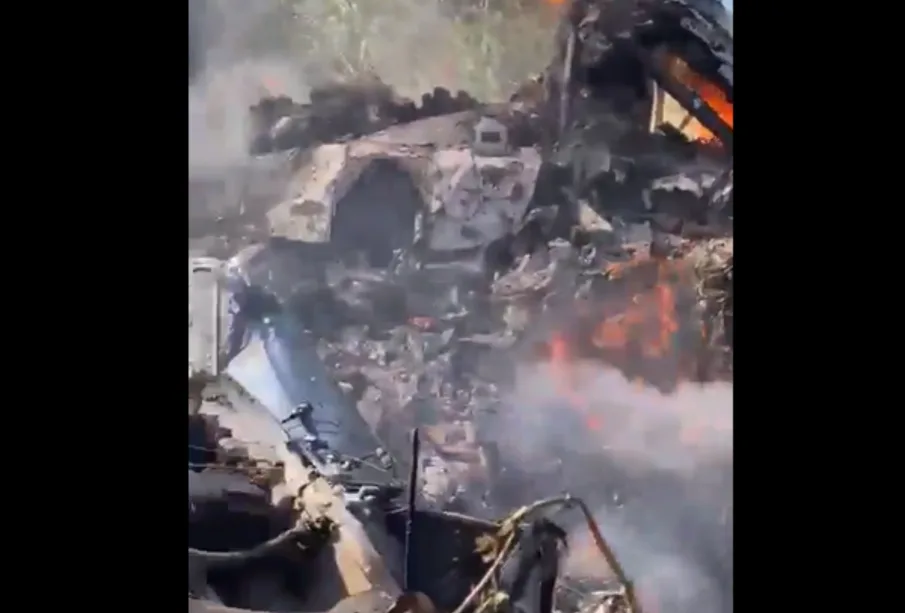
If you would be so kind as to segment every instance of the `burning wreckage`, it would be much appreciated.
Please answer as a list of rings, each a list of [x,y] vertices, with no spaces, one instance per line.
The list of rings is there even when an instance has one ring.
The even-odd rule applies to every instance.
[[[732,185],[732,39],[719,6],[701,2],[572,3],[560,33],[561,53],[545,72],[503,105],[487,105],[437,89],[417,106],[374,84],[313,91],[309,105],[271,97],[251,109],[259,129],[250,146],[258,160],[268,160],[267,190],[245,189],[241,214],[217,227],[225,258],[193,258],[190,263],[189,404],[189,605],[200,611],[438,610],[460,612],[479,609],[631,611],[640,607],[629,581],[582,500],[565,496],[529,504],[570,482],[570,445],[553,450],[549,467],[519,467],[519,443],[499,436],[518,409],[505,401],[521,363],[543,363],[572,410],[558,415],[578,437],[594,438],[600,418],[589,403],[570,392],[577,360],[600,360],[640,383],[668,392],[681,380],[731,379]],[[555,507],[579,507],[594,544],[609,568],[610,582],[579,589],[557,581],[564,531],[543,512]],[[627,478],[601,451],[591,507],[600,507]],[[731,531],[728,543],[707,563],[731,586]],[[731,595],[723,594],[719,605],[696,611],[731,611]],[[482,519],[528,503],[502,521]],[[286,179],[274,200],[274,176]]]

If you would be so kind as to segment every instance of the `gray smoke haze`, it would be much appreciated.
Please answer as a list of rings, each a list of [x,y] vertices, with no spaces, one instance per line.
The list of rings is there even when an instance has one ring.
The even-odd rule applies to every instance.
[[[546,363],[520,368],[514,390],[494,427],[502,456],[536,472],[537,481],[528,498],[566,491],[583,498],[594,508],[605,537],[609,540],[632,578],[637,581],[649,611],[671,611],[679,613],[726,613],[731,610],[733,417],[732,384],[720,383],[707,385],[683,384],[671,396],[627,381],[620,372],[597,363],[585,362],[570,365],[566,376]],[[565,561],[568,574],[578,577],[608,577],[606,567],[589,548],[591,540],[583,524],[572,527],[570,554]]]
[[[543,69],[553,44],[551,15],[525,9],[506,15],[495,9],[462,9],[470,3],[446,0],[292,0],[189,0],[189,43],[190,175],[244,163],[247,138],[247,108],[265,93],[287,95],[304,102],[312,86],[367,73],[374,74],[402,94],[416,99],[436,86],[466,90],[481,99],[490,100],[505,96],[526,77]]]
[[[520,434],[501,441],[513,455],[531,461],[550,439],[575,441],[574,418],[583,414],[597,429],[586,433],[587,440],[580,443],[584,453],[604,453],[629,471],[662,470],[684,477],[692,477],[703,469],[732,462],[732,385],[725,382],[703,385],[684,383],[673,395],[664,395],[652,388],[629,382],[619,371],[589,361],[570,364],[565,375],[557,375],[556,369],[544,364],[521,367],[517,372],[515,389],[507,402],[513,409],[504,413],[501,429]],[[565,393],[576,398],[574,402],[564,397]]]
[[[189,174],[196,176],[224,169],[232,169],[243,166],[248,160],[248,144],[250,139],[249,108],[276,87],[265,84],[280,84],[279,92],[297,99],[304,99],[309,92],[287,61],[275,59],[248,60],[205,71],[189,89]]]
[[[277,44],[270,46],[256,44],[255,36],[278,11],[281,3],[275,0],[244,2],[240,0],[189,0],[190,32],[189,131],[189,178],[234,170],[247,162],[249,137],[248,108],[266,94],[285,94],[302,100],[307,96],[308,88],[301,78],[301,73]]]

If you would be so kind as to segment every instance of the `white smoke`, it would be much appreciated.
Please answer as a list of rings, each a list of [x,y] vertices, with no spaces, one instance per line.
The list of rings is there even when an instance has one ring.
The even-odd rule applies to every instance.
[[[558,375],[555,368],[542,364],[521,367],[516,376],[515,390],[507,400],[511,408],[504,413],[505,428],[520,435],[516,440],[508,436],[506,442],[519,456],[530,460],[533,453],[552,439],[574,439],[576,417],[582,417],[597,428],[587,436],[585,444],[587,453],[603,453],[630,470],[658,469],[691,477],[701,467],[732,462],[732,385],[728,383],[699,384],[683,383],[672,395],[664,395],[652,387],[644,387],[626,380],[622,373],[597,362],[582,362],[569,365],[566,375]]]
[[[230,0],[189,0],[190,91],[190,168],[208,171],[213,167],[241,162],[247,140],[247,108],[265,92],[288,95],[298,102],[305,101],[312,86],[371,73],[413,100],[437,86],[466,90],[476,97],[490,101],[508,96],[519,83],[542,70],[551,57],[556,15],[543,3],[522,7],[517,4],[458,3],[447,0]]]
[[[633,580],[641,586],[642,597],[654,610],[684,613],[726,613],[731,605],[733,406],[731,383],[683,384],[670,396],[626,380],[620,372],[597,363],[573,363],[565,373],[546,364],[521,367],[505,409],[496,415],[497,441],[504,460],[537,472],[537,485],[528,498],[567,491],[588,501],[604,534]],[[568,575],[601,578],[608,574],[604,565],[589,554],[591,541],[583,522],[576,520],[571,529],[571,554],[565,562]],[[561,461],[557,472],[550,469]]]
[[[189,87],[189,175],[205,174],[218,169],[233,169],[241,166],[247,161],[251,134],[249,108],[266,95],[287,95],[297,100],[307,98],[309,88],[299,80],[297,72],[287,60],[265,59],[247,60],[207,70]]]
[[[296,62],[277,44],[267,46],[257,42],[264,28],[275,29],[268,21],[279,14],[280,3],[275,0],[244,2],[240,0],[189,0],[190,16],[190,49],[194,54],[195,75],[190,75],[189,90],[189,177],[220,171],[233,171],[248,159],[250,107],[267,94],[284,94],[299,100],[307,97],[309,89]]]

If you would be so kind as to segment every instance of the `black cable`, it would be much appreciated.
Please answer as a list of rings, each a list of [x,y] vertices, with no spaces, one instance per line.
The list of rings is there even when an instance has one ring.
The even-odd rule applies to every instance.
[[[188,549],[189,557],[203,561],[209,566],[221,566],[263,557],[302,534],[308,533],[311,529],[309,525],[299,524],[250,549],[241,551],[228,551],[222,552],[201,550],[190,547]]]
[[[406,519],[406,524],[404,550],[404,592],[412,591],[411,580],[414,574],[415,561],[413,553],[414,547],[416,522],[415,517],[416,501],[418,486],[418,470],[420,451],[420,438],[419,431],[416,427],[413,432],[410,473],[408,487],[408,498],[407,503],[408,515]]]

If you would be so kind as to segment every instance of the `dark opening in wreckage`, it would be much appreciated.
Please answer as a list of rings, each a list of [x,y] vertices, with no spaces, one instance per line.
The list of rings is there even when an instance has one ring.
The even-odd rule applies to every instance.
[[[560,53],[542,75],[505,104],[480,104],[468,95],[435,90],[418,105],[400,99],[382,84],[346,85],[315,91],[308,104],[269,98],[251,110],[258,127],[241,212],[203,231],[203,214],[194,219],[192,246],[214,255],[190,261],[189,560],[190,607],[209,611],[476,610],[513,607],[531,613],[585,609],[722,613],[731,610],[731,403],[699,410],[711,388],[722,394],[731,378],[732,309],[731,36],[701,3],[635,3],[644,9],[605,22],[598,3],[575,3],[564,13]],[[499,522],[514,509],[565,490],[581,497],[593,521],[587,521],[575,499],[558,500]],[[408,483],[413,467],[417,474],[416,510],[409,515]],[[418,427],[421,453],[413,461],[411,432]],[[611,92],[634,91],[629,104]],[[475,591],[486,575],[499,580]]]

